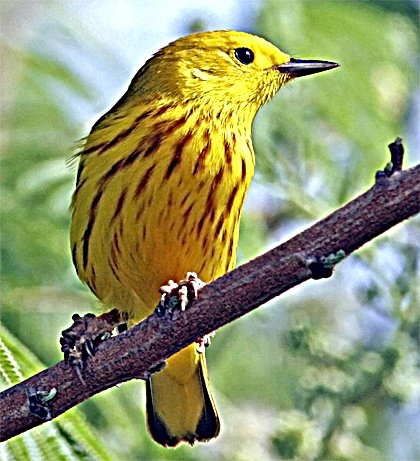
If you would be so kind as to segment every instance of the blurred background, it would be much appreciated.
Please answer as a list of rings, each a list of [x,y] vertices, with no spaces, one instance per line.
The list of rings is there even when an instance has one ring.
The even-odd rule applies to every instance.
[[[419,3],[411,0],[383,1],[181,0],[22,1],[4,0],[0,6],[1,50],[1,239],[2,273],[0,364],[2,368],[1,388],[5,388],[60,360],[59,335],[71,322],[71,314],[97,310],[99,304],[77,278],[72,266],[68,242],[69,206],[76,170],[65,165],[79,141],[88,133],[92,124],[120,98],[136,71],[153,52],[178,37],[198,30],[239,29],[263,36],[294,57],[338,61],[341,68],[289,84],[259,113],[253,127],[258,170],[246,202],[242,223],[238,265],[291,237],[372,186],[376,172],[389,161],[387,145],[400,135],[406,148],[405,167],[419,163]],[[145,427],[143,382],[131,382],[98,395],[54,421],[2,445],[1,459],[144,460],[172,459],[199,460],[419,460],[420,389],[419,354],[420,221],[418,217],[399,225],[341,263],[331,279],[307,282],[219,331],[208,351],[211,380],[222,421],[221,435],[210,443],[168,451],[151,442]]]

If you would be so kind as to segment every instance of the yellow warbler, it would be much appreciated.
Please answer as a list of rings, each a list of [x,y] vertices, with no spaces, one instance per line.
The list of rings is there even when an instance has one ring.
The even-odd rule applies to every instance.
[[[135,323],[152,313],[160,298],[159,287],[170,279],[179,280],[189,271],[194,271],[207,283],[234,268],[236,256],[241,211],[254,170],[254,153],[251,140],[251,126],[258,109],[291,79],[336,67],[335,62],[295,60],[263,39],[246,33],[231,31],[216,31],[193,34],[175,41],[159,51],[138,71],[124,96],[94,125],[81,152],[76,187],[72,202],[71,247],[74,263],[79,276],[107,308],[116,308]],[[182,442],[206,441],[218,435],[219,421],[209,385],[204,353],[199,352],[195,343],[168,359],[166,367],[147,381],[147,415],[149,431],[155,441],[165,446],[175,446]]]

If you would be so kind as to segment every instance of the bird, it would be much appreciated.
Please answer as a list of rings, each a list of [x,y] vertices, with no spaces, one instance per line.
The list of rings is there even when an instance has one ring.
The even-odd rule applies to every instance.
[[[293,58],[262,38],[245,32],[219,30],[192,34],[178,39],[156,52],[136,73],[126,92],[112,108],[95,123],[78,155],[78,171],[71,206],[71,251],[77,274],[101,302],[104,310],[114,309],[133,325],[151,314],[161,297],[160,290],[169,280],[182,280],[188,272],[195,272],[206,284],[235,268],[240,219],[245,198],[254,173],[255,157],[251,136],[252,122],[259,109],[287,83],[295,78],[328,70],[338,66],[335,62]],[[191,344],[168,359],[164,368],[152,375],[146,384],[146,406],[148,429],[153,440],[165,447],[175,447],[184,442],[208,441],[219,435],[220,423],[209,381],[205,353],[198,344]]]

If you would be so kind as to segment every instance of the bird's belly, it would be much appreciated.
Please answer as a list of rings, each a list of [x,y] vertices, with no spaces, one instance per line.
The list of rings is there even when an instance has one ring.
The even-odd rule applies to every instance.
[[[112,241],[109,245],[99,244],[95,251],[102,251],[103,255],[98,255],[94,260],[101,261],[108,261],[108,267],[103,266],[94,268],[97,289],[95,294],[110,307],[115,307],[122,311],[129,312],[135,320],[140,320],[150,314],[156,306],[160,298],[159,288],[170,280],[178,281],[185,278],[187,272],[195,272],[205,282],[210,282],[232,269],[235,263],[238,235],[239,209],[227,215],[222,208],[214,210],[206,209],[199,201],[188,207],[188,213],[181,214],[167,207],[167,202],[162,201],[151,207],[144,219],[130,220],[130,215],[121,215],[121,221],[116,223],[111,229],[103,229],[104,233],[111,233],[106,237],[98,238],[97,242]],[[180,203],[175,209],[182,210]]]
[[[160,298],[159,288],[170,280],[178,281],[185,278],[187,272],[195,272],[206,283],[222,275],[232,268],[235,262],[238,232],[233,226],[229,226],[229,222],[218,223],[221,216],[216,216],[215,222],[210,220],[211,216],[206,216],[206,210],[196,211],[196,217],[178,222],[180,216],[174,216],[175,222],[171,222],[171,215],[159,222],[147,221],[145,229],[138,229],[126,243],[129,247],[120,258],[118,265],[120,278],[124,286],[131,291],[151,310],[155,307]],[[200,222],[204,216],[204,222],[200,230]],[[133,314],[142,316],[141,311]]]
[[[107,308],[113,307],[131,314],[137,321],[152,313],[160,298],[159,288],[170,280],[176,281],[185,278],[187,272],[195,272],[205,282],[210,282],[232,269],[235,263],[241,211],[253,171],[253,155],[247,142],[243,141],[240,145],[250,149],[235,151],[224,142],[219,146],[214,142],[211,150],[212,158],[201,164],[195,161],[197,149],[191,139],[180,160],[172,166],[173,158],[163,151],[158,164],[147,158],[138,169],[136,165],[122,174],[107,175],[111,178],[95,196],[97,201],[86,207],[78,197],[87,196],[83,185],[75,202],[73,219],[75,228],[73,239],[76,243],[75,260],[80,278],[86,282]],[[90,172],[88,156],[83,171],[87,178]],[[229,161],[224,161],[226,148],[229,153]]]

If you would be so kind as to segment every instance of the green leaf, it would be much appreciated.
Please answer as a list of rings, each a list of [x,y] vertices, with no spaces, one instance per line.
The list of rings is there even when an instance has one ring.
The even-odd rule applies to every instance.
[[[2,445],[0,453],[3,459],[21,461],[52,461],[63,460],[110,461],[115,458],[109,453],[109,449],[105,447],[96,434],[94,429],[89,425],[81,412],[76,408],[68,411],[53,421],[44,424],[12,439]],[[0,382],[2,390],[15,384],[45,368],[39,360],[5,328],[0,325],[0,367],[1,375]]]

